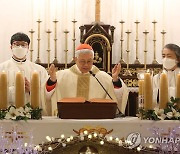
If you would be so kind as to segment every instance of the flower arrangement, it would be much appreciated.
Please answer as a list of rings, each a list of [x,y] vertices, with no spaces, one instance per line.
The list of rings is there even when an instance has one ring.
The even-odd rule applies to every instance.
[[[0,120],[6,119],[7,120],[16,120],[14,121],[23,120],[34,119],[38,120],[42,118],[42,113],[41,115],[42,109],[38,108],[40,107],[33,109],[32,106],[31,107],[30,103],[27,103],[24,107],[17,108],[13,105],[11,105],[5,110],[0,110]]]
[[[180,100],[179,98],[177,98],[171,97],[170,101],[167,103],[167,107],[164,109],[155,108],[152,110],[146,110],[142,108],[139,109],[139,112],[138,117],[142,119],[155,120],[180,120],[180,109],[178,108],[178,104]]]

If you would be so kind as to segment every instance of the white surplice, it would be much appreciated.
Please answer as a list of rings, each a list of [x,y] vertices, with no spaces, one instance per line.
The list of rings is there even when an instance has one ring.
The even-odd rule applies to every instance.
[[[57,102],[63,98],[80,97],[84,97],[86,100],[94,98],[105,98],[110,99],[109,97],[95,78],[89,73],[82,74],[78,68],[77,65],[73,65],[70,69],[61,70],[56,73],[57,77],[57,83],[55,89],[49,92],[47,92],[47,97],[52,100],[51,101],[52,109],[49,114],[49,115],[53,115],[57,113]],[[102,84],[114,101],[117,102],[120,111],[124,113],[127,102],[128,95],[128,91],[126,86],[121,79],[122,85],[122,87],[118,89],[114,89],[114,87],[112,81],[112,77],[105,72],[104,71],[100,71],[97,67],[93,65],[92,70],[92,71],[98,79]]]

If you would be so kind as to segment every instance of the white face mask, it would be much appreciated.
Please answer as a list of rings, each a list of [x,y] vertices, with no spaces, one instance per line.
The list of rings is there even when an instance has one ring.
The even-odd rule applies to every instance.
[[[28,51],[28,49],[26,48],[19,47],[17,48],[12,48],[13,55],[14,55],[19,59],[23,59],[26,55]]]
[[[177,65],[176,60],[176,59],[167,58],[163,58],[162,62],[163,60],[163,67],[169,70],[173,68],[173,67]]]

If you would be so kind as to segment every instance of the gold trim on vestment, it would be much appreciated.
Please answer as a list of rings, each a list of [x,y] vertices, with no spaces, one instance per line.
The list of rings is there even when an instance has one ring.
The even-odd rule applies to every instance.
[[[76,97],[83,97],[88,100],[89,98],[89,94],[90,78],[91,74],[87,73],[86,74],[80,73],[77,69],[76,65],[74,65],[70,68],[70,72],[71,71],[77,75],[78,75],[77,84],[77,90]],[[95,74],[99,71],[101,71],[95,66],[93,66],[91,71]]]

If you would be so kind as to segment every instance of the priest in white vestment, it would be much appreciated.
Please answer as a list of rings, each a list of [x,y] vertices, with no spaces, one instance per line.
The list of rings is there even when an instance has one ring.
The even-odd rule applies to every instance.
[[[19,71],[23,71],[24,72],[25,82],[25,103],[31,102],[30,101],[30,81],[31,73],[34,71],[36,71],[40,73],[40,77],[41,93],[41,102],[44,113],[45,115],[46,111],[45,104],[43,104],[45,101],[45,94],[44,96],[45,90],[45,85],[48,78],[48,74],[45,68],[26,59],[26,56],[29,50],[30,39],[29,38],[26,34],[22,33],[15,33],[11,38],[10,44],[11,43],[12,58],[0,64],[0,71],[5,71],[8,73],[8,77],[9,95],[9,100],[10,104],[14,104],[15,102],[15,73]]]
[[[128,95],[128,91],[126,86],[123,82],[118,76],[121,68],[120,64],[117,64],[113,69],[112,73],[112,77],[104,71],[100,71],[97,67],[93,65],[94,52],[91,46],[87,44],[81,44],[77,49],[76,53],[75,54],[75,65],[68,69],[62,70],[56,72],[55,70],[55,66],[53,65],[50,66],[49,73],[50,77],[48,81],[46,86],[47,90],[47,96],[51,101],[51,106],[49,111],[49,115],[53,115],[57,113],[57,102],[63,98],[79,97],[83,97],[87,100],[94,98],[105,98],[109,99],[112,98],[118,105],[118,107],[123,114],[125,111]],[[104,87],[108,93],[105,92],[101,86],[96,79],[97,77],[98,79]],[[110,96],[111,97],[108,96],[109,93]]]
[[[167,44],[163,49],[162,53],[163,63],[163,71],[167,74],[168,80],[168,86],[169,100],[170,98],[171,97],[175,97],[176,83],[176,77],[179,72],[180,74],[180,47],[174,44]],[[159,102],[159,96],[160,78],[160,73],[156,75],[155,75],[153,79],[153,101],[155,102]]]

